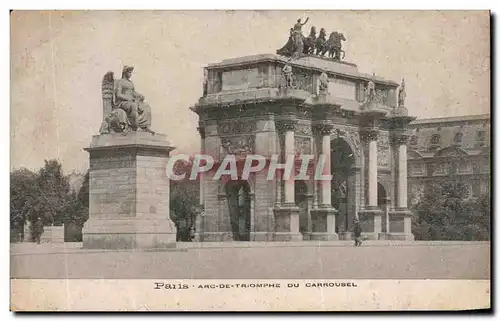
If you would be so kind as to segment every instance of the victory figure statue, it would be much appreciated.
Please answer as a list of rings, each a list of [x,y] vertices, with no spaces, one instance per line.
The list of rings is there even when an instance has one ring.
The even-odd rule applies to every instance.
[[[398,97],[398,106],[400,107],[404,107],[406,97],[405,84],[404,77],[403,79],[399,90]]]
[[[102,134],[112,132],[124,132],[141,130],[146,132],[155,133],[150,130],[151,122],[151,109],[149,105],[144,102],[145,97],[137,92],[131,80],[130,81],[134,67],[130,66],[124,66],[122,73],[122,79],[114,80],[113,72],[109,72],[104,76],[102,84],[102,90],[104,109],[104,120],[100,132]]]

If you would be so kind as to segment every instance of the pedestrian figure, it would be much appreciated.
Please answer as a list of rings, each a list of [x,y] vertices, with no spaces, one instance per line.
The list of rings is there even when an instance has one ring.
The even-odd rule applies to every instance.
[[[42,219],[39,217],[36,222],[35,225],[35,239],[37,244],[40,244],[41,240],[41,237],[44,231]]]
[[[362,231],[361,225],[358,219],[354,219],[354,230],[355,242],[355,246],[360,246],[362,243],[362,239],[361,235]]]

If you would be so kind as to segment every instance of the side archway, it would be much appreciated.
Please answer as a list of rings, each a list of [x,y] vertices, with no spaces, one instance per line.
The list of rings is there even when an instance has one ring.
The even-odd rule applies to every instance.
[[[250,241],[251,221],[251,193],[250,184],[245,180],[228,181],[224,187],[227,199],[229,210],[230,221],[233,238],[234,241]]]

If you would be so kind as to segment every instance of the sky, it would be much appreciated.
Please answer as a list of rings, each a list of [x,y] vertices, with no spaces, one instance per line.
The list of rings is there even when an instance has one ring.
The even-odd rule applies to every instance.
[[[490,113],[490,19],[488,11],[291,11],[15,11],[11,13],[11,70],[10,143],[11,169],[24,167],[34,170],[42,166],[44,159],[59,159],[65,172],[85,172],[88,168],[88,153],[82,149],[88,147],[92,136],[97,134],[102,120],[101,80],[106,71],[115,71],[115,77],[120,77],[123,64],[136,66],[132,79],[138,92],[142,93],[152,107],[152,129],[165,134],[176,147],[176,152],[192,154],[199,150],[200,141],[197,129],[197,115],[188,109],[202,96],[203,66],[229,58],[274,52],[286,43],[290,29],[298,18],[308,16],[310,21],[303,29],[306,35],[312,26],[343,32],[347,40],[343,45],[346,55],[345,60],[357,64],[360,72],[378,75],[398,82],[405,78],[407,96],[405,104],[413,117],[424,118]]]

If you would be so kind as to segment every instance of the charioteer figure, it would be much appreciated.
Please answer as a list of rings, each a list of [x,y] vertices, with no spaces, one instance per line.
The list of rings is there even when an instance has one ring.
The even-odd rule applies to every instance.
[[[303,53],[304,49],[304,43],[303,41],[304,37],[302,33],[302,26],[303,26],[308,22],[309,18],[307,17],[305,21],[302,24],[301,19],[298,19],[293,28],[293,38],[295,50],[294,51],[294,55],[299,55]]]

